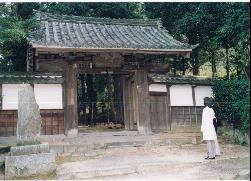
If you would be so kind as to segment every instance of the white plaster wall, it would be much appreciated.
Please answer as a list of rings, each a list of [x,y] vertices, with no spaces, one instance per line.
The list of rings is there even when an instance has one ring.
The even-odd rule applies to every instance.
[[[166,85],[156,84],[152,84],[150,85],[149,86],[149,92],[167,92],[167,90]]]
[[[34,88],[35,97],[40,109],[61,109],[63,108],[62,99],[62,85],[60,84],[36,84],[35,83]],[[18,108],[18,92],[19,88],[20,88],[26,84],[3,84],[2,87],[2,93],[3,97],[2,104],[2,109],[5,110],[17,110]]]
[[[2,109],[5,110],[17,110],[18,108],[18,91],[21,87],[25,85],[26,84],[2,84],[2,97],[3,95],[2,104]]]
[[[60,84],[35,84],[34,87],[35,97],[40,109],[61,109],[63,108],[62,99],[62,85]]]
[[[206,97],[212,97],[212,90],[211,86],[198,86],[196,87],[195,88],[195,94],[196,106],[204,106],[204,101],[202,100]]]
[[[192,86],[190,85],[172,85],[170,88],[170,94],[171,106],[193,106],[192,91]]]

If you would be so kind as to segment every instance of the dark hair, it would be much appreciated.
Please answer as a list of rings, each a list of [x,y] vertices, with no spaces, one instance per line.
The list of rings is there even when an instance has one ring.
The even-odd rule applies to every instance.
[[[207,97],[206,97],[202,100],[204,100],[204,105],[210,107],[211,107],[212,103],[211,98]]]

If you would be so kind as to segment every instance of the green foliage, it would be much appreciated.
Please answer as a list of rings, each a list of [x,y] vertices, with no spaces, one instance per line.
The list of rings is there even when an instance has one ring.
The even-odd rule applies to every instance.
[[[220,119],[225,120],[232,124],[233,124],[234,128],[243,131],[248,131],[250,127],[250,113],[249,115],[250,107],[250,82],[247,80],[239,80],[235,79],[233,80],[217,80],[214,82],[213,91],[214,97],[217,104],[217,109],[216,111],[219,118]]]
[[[238,130],[235,130],[235,131],[231,138],[231,142],[234,144],[238,144],[244,146],[248,144],[247,138],[246,137],[244,133]]]
[[[144,4],[142,3],[121,3],[123,2],[117,3],[96,3],[98,2],[92,3],[58,3],[52,2],[54,3],[46,3],[41,9],[45,11],[55,13],[72,15],[81,16],[102,17],[117,18],[143,18],[144,16]]]
[[[5,146],[7,147],[1,147],[0,150],[0,154],[4,154],[10,152],[10,146]]]
[[[4,173],[5,169],[5,162],[0,162],[0,174],[1,172]]]
[[[1,4],[1,9],[3,10],[0,14],[0,53],[3,57],[0,64],[6,67],[11,67],[7,65],[13,64],[12,65],[14,70],[19,71],[24,71],[26,68],[26,62],[25,64],[26,59],[27,41],[27,36],[28,32],[37,27],[37,23],[34,17],[32,17],[28,19],[24,19],[21,17],[17,15],[13,15],[14,11],[18,5],[19,4],[11,5],[5,5]]]
[[[248,145],[250,141],[249,139],[250,139],[247,133],[243,133],[243,132],[238,130],[234,130],[227,126],[223,126],[225,127],[219,127],[217,132],[218,136],[222,139],[226,141],[228,141],[233,144],[237,144],[239,145],[246,146]]]
[[[5,59],[2,57],[0,57],[0,72],[6,72],[13,71],[13,65],[11,61],[7,59]]]
[[[238,77],[245,74],[247,78],[246,68],[249,64],[249,59],[248,48],[250,43],[249,39],[250,35],[250,14],[249,3],[146,3],[146,15],[152,18],[161,18],[165,27],[177,38],[182,41],[182,36],[185,35],[188,39],[190,44],[199,44],[199,47],[194,52],[190,61],[190,70],[194,70],[199,67],[208,62],[212,64],[212,68],[213,76],[218,73],[216,68],[219,62],[225,62],[226,54],[222,53],[221,49],[231,49],[235,52],[235,57],[230,57],[230,65],[232,69],[232,74],[236,74]],[[238,48],[241,44],[242,48]]]

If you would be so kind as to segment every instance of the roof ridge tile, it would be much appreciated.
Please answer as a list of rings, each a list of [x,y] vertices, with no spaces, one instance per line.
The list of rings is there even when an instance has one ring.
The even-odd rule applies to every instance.
[[[106,18],[92,17],[79,16],[67,15],[53,14],[51,13],[39,11],[34,11],[38,19],[42,21],[58,21],[63,22],[61,21],[68,22],[66,21],[73,22],[78,22],[90,24],[109,24],[126,25],[145,26],[156,26],[161,27],[162,25],[161,19],[133,19],[117,18],[119,19],[114,18],[110,18],[104,17]]]

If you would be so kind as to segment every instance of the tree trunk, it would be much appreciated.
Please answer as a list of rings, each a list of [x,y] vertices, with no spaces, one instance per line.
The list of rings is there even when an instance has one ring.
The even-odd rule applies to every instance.
[[[186,68],[185,63],[184,61],[186,60],[183,60],[182,65],[182,73],[184,76],[186,72]]]
[[[238,79],[242,78],[241,77],[241,72],[242,72],[239,66],[240,65],[237,65],[236,70]]]
[[[177,69],[177,58],[176,57],[173,59],[172,66],[174,77],[176,75]]]
[[[199,62],[198,57],[194,57],[193,60],[193,75],[199,75],[200,74],[199,69]]]
[[[212,58],[211,66],[212,72],[212,77],[214,78],[216,74],[217,71],[216,62],[214,58]]]
[[[200,72],[199,71],[200,66],[198,56],[198,50],[195,50],[192,54],[191,61],[192,67],[193,75],[199,75]]]
[[[227,78],[230,79],[230,70],[229,57],[229,50],[230,49],[226,48],[226,70]]]
[[[248,45],[247,52],[248,58],[248,62],[249,62],[247,67],[245,68],[244,69],[245,75],[247,79],[250,79],[250,45]]]

